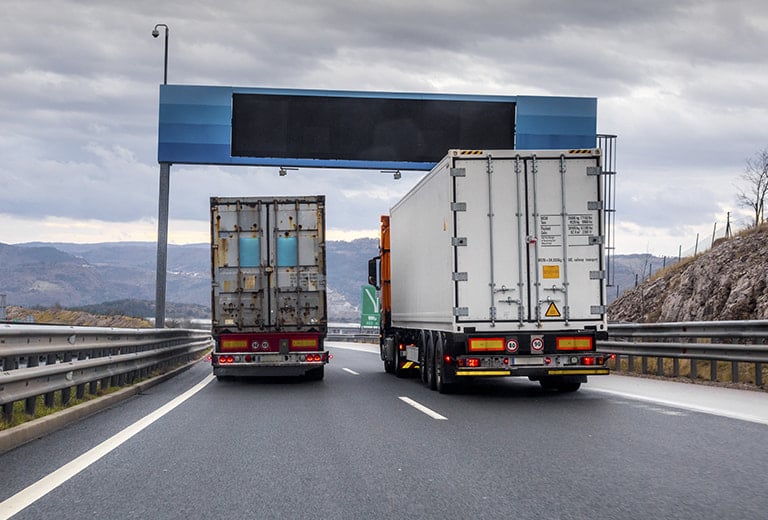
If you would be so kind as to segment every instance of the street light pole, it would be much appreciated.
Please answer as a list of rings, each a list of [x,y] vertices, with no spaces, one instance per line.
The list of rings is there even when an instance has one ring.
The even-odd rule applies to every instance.
[[[162,26],[165,30],[164,53],[164,80],[163,85],[167,84],[167,76],[168,54],[168,47],[169,29],[166,24],[156,24],[152,32],[153,37],[157,38],[159,36],[159,32],[158,28]]]
[[[158,222],[157,255],[156,277],[155,328],[165,328],[167,257],[169,198],[170,170],[170,163],[160,163]],[[151,35],[156,38],[159,34],[158,27],[164,27],[165,31],[164,60],[164,79],[163,84],[167,86],[168,41],[169,29],[166,24],[156,24]]]

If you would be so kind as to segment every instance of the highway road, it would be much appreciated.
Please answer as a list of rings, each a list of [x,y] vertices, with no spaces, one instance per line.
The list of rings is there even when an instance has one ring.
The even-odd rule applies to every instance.
[[[333,359],[322,382],[279,379],[216,382],[207,363],[200,363],[178,376],[112,408],[0,456],[0,518],[31,519],[119,518],[124,519],[341,519],[398,518],[485,519],[725,519],[768,518],[768,394],[613,376],[592,379],[575,394],[544,393],[536,383],[511,378],[481,381],[449,396],[430,391],[414,379],[399,379],[385,373],[377,355],[353,344],[331,343]]]

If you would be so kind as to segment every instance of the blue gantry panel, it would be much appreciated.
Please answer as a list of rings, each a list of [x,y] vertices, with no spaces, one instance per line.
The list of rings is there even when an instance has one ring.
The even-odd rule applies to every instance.
[[[436,162],[384,161],[330,159],[232,156],[232,106],[233,94],[246,94],[362,98],[515,103],[514,137],[516,149],[548,149],[591,148],[596,147],[596,122],[597,100],[593,98],[534,96],[494,96],[451,94],[402,93],[253,88],[216,86],[178,85],[160,85],[158,144],[158,161],[162,163],[304,167],[323,167],[365,169],[429,170]]]

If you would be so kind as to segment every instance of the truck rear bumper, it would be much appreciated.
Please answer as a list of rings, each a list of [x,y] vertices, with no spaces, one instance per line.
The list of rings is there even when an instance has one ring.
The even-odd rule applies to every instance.
[[[324,367],[323,363],[315,364],[291,365],[270,365],[258,366],[254,365],[244,366],[232,365],[213,367],[213,375],[218,376],[247,377],[271,377],[294,376],[301,376],[314,369]]]
[[[526,376],[535,380],[541,377],[558,376],[577,376],[600,375],[608,375],[611,371],[606,367],[572,368],[566,369],[556,368],[546,369],[548,368],[516,367],[515,368],[503,369],[469,368],[457,368],[454,374],[457,378],[466,377],[491,377]]]
[[[446,375],[459,377],[487,377],[526,376],[532,379],[547,377],[606,375],[610,373],[607,364],[609,357],[596,354],[593,350],[575,353],[561,354],[523,355],[519,356],[505,355],[460,355],[455,358],[453,363],[447,366]]]
[[[316,369],[324,367],[328,362],[330,357],[328,351],[315,351],[311,352],[283,354],[273,353],[252,354],[248,353],[228,354],[213,353],[212,360],[213,372],[215,376],[299,376]]]

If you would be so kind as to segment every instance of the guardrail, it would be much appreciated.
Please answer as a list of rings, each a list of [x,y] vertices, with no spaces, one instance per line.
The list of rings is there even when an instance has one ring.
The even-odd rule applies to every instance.
[[[768,363],[768,320],[746,321],[690,322],[627,324],[609,324],[609,340],[598,341],[599,352],[616,354],[614,369],[626,367],[629,372],[635,371],[635,363],[639,357],[641,373],[673,377],[699,378],[700,363],[707,365],[710,381],[722,380],[719,375],[723,368],[720,363],[726,363],[726,372],[730,369],[731,383],[744,382],[740,364],[748,363],[748,381],[758,386],[763,386],[763,364]],[[656,364],[655,370],[649,370],[649,363],[654,359]]]
[[[73,388],[77,399],[83,398],[87,393],[94,394],[113,386],[123,386],[150,375],[155,371],[179,365],[195,358],[211,346],[211,335],[206,331],[182,329],[129,329],[65,326],[46,326],[15,324],[0,324],[0,402],[3,418],[12,421],[15,402],[25,401],[25,413],[34,415],[39,397],[43,396],[45,406],[54,406],[56,392],[61,392],[61,403],[66,404],[71,400]]]

